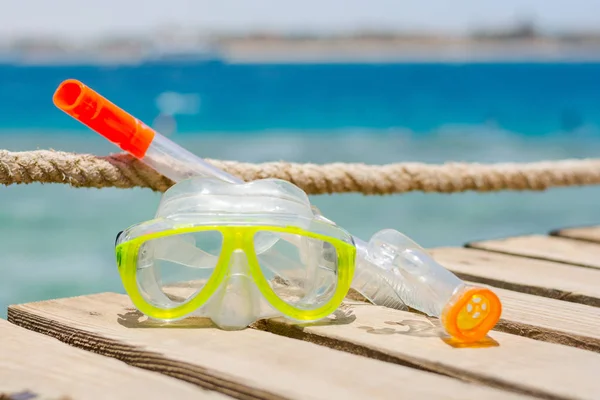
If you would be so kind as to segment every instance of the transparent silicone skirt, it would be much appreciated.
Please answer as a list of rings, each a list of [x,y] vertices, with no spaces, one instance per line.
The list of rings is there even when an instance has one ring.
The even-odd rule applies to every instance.
[[[227,323],[227,315],[242,315],[243,325],[262,318],[281,316],[297,321],[315,321],[326,317],[338,308],[349,289],[353,277],[356,252],[350,236],[324,222],[316,220],[307,221],[309,229],[286,224],[276,225],[263,225],[247,217],[242,220],[214,224],[214,218],[195,217],[185,223],[168,219],[158,219],[134,226],[119,235],[116,245],[117,264],[125,289],[138,310],[152,319],[172,321],[191,315],[208,317],[224,328],[240,323]]]

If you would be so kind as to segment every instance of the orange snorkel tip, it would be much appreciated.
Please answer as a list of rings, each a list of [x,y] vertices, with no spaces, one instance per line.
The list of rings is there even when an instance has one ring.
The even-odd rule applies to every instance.
[[[77,105],[80,101],[83,93],[86,87],[80,82],[76,80],[70,79],[62,82],[57,89],[53,97],[53,101],[56,106],[60,109],[70,114],[70,110],[77,107]]]
[[[114,104],[78,80],[72,79],[67,79],[60,84],[54,94],[53,101],[56,107],[104,137],[124,150],[139,158],[143,158],[147,150],[155,136],[156,132],[142,122]]]

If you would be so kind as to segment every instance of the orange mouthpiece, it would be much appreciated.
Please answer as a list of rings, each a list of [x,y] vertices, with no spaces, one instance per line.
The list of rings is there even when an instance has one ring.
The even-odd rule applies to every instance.
[[[487,288],[475,287],[468,287],[460,292],[455,294],[443,311],[441,317],[442,323],[448,333],[463,342],[475,342],[483,339],[486,335],[496,324],[500,318],[502,309],[501,303],[496,294]]]
[[[53,97],[54,104],[60,109],[121,148],[138,158],[143,158],[156,133],[142,122],[106,99],[96,92],[79,81],[71,78],[62,82],[57,89]]]

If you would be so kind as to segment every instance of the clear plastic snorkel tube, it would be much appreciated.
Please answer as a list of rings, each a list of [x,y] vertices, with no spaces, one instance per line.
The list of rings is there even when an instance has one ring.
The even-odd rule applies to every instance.
[[[438,263],[422,248],[400,232],[392,229],[386,229],[377,233],[367,242],[353,236],[357,251],[357,259],[352,288],[376,305],[402,309],[405,305],[434,317],[440,318],[446,333],[459,340],[470,342],[481,340],[495,326],[501,315],[501,303],[496,294],[486,288],[468,285]],[[217,168],[163,136],[77,80],[70,79],[63,82],[54,93],[54,104],[66,113],[175,182],[196,176],[214,177],[230,183],[244,183],[240,179]]]

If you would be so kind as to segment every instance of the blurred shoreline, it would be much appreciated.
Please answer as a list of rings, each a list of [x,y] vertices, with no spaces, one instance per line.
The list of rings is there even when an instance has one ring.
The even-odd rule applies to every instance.
[[[75,65],[79,64],[96,65],[120,65],[182,61],[197,62],[250,63],[270,62],[275,63],[399,62],[600,62],[600,32],[567,32],[550,34],[538,32],[532,25],[522,24],[509,29],[476,31],[466,35],[436,35],[424,33],[364,32],[328,34],[250,32],[241,34],[220,33],[179,32],[175,29],[135,36],[105,36],[93,40],[79,41],[55,37],[23,37],[0,42],[0,63],[26,65]]]

